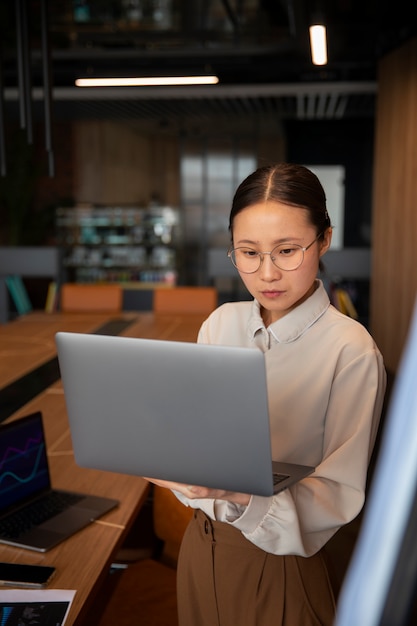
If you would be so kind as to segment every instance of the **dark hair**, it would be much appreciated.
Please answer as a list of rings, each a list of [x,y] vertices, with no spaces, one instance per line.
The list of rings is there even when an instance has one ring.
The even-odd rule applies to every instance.
[[[269,201],[275,201],[307,210],[312,224],[317,227],[317,234],[322,233],[332,225],[326,207],[326,198],[324,190],[317,176],[307,168],[301,165],[286,163],[279,163],[259,168],[242,181],[235,193],[230,214],[229,229],[233,239],[233,222],[236,215],[246,208],[259,203]]]

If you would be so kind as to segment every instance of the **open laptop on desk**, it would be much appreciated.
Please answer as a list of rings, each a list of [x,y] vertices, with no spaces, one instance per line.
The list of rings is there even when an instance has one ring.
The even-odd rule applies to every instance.
[[[42,417],[41,412],[37,412],[0,426],[0,543],[21,547],[43,552],[53,547],[116,506],[119,502],[108,498],[93,496],[87,494],[57,490],[52,488],[48,463]]]
[[[282,490],[314,471],[314,467],[272,462],[264,354],[255,349],[60,332],[55,336],[76,462],[81,466],[170,480],[191,484],[267,496]]]

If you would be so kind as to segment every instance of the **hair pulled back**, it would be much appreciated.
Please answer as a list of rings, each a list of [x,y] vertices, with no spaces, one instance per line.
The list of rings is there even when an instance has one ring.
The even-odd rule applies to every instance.
[[[317,176],[310,170],[302,165],[287,163],[279,163],[259,168],[242,181],[235,193],[230,214],[229,229],[233,238],[233,225],[234,219],[241,211],[255,204],[270,201],[278,202],[307,210],[311,222],[317,229],[317,234],[324,232],[331,224],[326,205],[326,198],[324,190]]]

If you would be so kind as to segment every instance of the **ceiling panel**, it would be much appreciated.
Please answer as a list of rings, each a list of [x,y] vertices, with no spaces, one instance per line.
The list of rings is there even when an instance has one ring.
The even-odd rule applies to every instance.
[[[208,128],[275,124],[287,119],[340,119],[374,116],[376,97],[377,63],[382,56],[415,34],[416,27],[410,3],[400,0],[394,3],[372,0],[245,0],[179,0],[91,1],[78,4],[89,8],[89,15],[83,17],[75,11],[76,3],[65,0],[49,1],[48,28],[50,51],[49,66],[53,90],[53,113],[56,119],[111,118],[168,131]],[[74,88],[74,79],[80,76],[117,76],[197,73],[215,72],[220,78],[219,85],[203,90],[136,88],[116,92],[103,89],[91,91]],[[0,3],[0,31],[3,47],[2,69],[8,117],[18,116],[19,88],[16,2]],[[26,41],[29,47],[29,77],[35,115],[42,115],[44,61],[39,0],[27,0]],[[329,64],[321,69],[311,64],[307,28],[319,9],[328,28]]]

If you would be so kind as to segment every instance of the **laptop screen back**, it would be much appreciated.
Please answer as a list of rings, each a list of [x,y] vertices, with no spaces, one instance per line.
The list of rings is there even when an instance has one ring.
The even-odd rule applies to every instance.
[[[82,466],[214,487],[265,495],[272,493],[272,465],[264,354],[256,349],[82,334],[60,332],[55,336],[76,462]]]
[[[0,514],[9,507],[19,503],[25,499],[36,494],[50,486],[50,482],[42,418],[40,412],[0,426]]]

